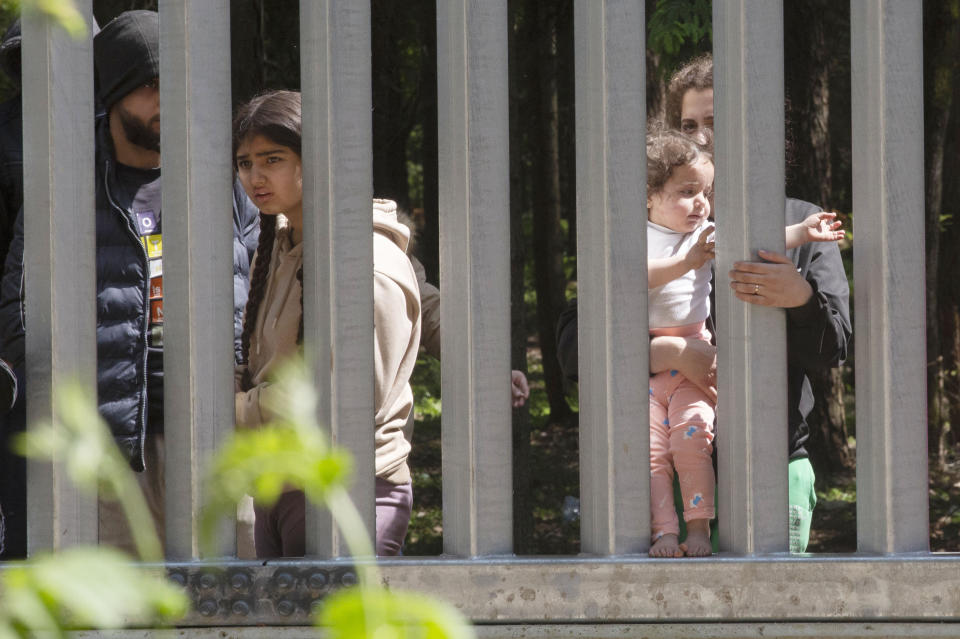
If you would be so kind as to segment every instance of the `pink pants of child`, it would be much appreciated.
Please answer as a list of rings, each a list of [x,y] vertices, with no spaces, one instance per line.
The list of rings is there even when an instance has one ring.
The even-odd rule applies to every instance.
[[[676,470],[683,499],[685,521],[700,519],[712,519],[715,515],[714,501],[715,479],[711,457],[715,414],[715,406],[699,388],[674,369],[651,376],[649,389],[651,477],[651,519],[652,537],[654,541],[665,534],[679,534],[679,527],[673,496],[673,475]],[[694,325],[651,330],[651,335],[694,336],[709,341],[710,335],[702,323]]]

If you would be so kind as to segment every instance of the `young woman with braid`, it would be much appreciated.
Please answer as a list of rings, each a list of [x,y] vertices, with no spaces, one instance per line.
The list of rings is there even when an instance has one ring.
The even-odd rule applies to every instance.
[[[301,104],[299,92],[275,91],[258,96],[240,109],[233,125],[233,147],[236,171],[247,194],[260,210],[260,238],[251,273],[251,284],[242,333],[243,364],[236,371],[236,427],[254,429],[272,418],[270,397],[274,389],[268,379],[279,363],[302,348],[303,332],[302,291],[303,272],[302,257]],[[402,431],[414,404],[409,378],[416,360],[420,333],[420,302],[416,275],[405,253],[410,231],[396,220],[396,204],[386,200],[373,200],[374,291],[375,421],[372,434],[376,443],[376,550],[378,555],[398,555],[405,535],[412,505],[412,491],[407,461],[410,445]],[[305,499],[301,491],[286,491],[274,506],[256,506],[255,541],[257,558],[303,556]]]

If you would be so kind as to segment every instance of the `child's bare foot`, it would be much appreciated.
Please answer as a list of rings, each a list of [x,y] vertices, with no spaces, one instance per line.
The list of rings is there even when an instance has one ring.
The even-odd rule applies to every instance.
[[[668,533],[663,535],[653,543],[649,551],[649,557],[666,558],[678,558],[684,556],[679,544],[677,535]]]
[[[712,552],[708,519],[698,519],[687,522],[687,536],[685,542],[679,545],[679,549],[683,551],[686,556],[691,557],[697,557],[710,556]]]

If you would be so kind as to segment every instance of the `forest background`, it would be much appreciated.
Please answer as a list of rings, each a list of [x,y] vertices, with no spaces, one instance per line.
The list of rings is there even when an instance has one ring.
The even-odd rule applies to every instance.
[[[512,306],[512,367],[526,372],[533,388],[530,402],[514,412],[514,550],[520,554],[579,553],[578,496],[578,441],[576,389],[564,387],[555,352],[555,320],[576,293],[576,230],[573,0],[509,0],[510,177]],[[946,178],[960,174],[960,0],[923,0],[928,383],[931,549],[960,551],[960,464],[957,457],[960,425],[960,251],[952,250],[960,241],[960,180]],[[396,200],[413,218],[418,230],[416,252],[432,282],[439,283],[436,46],[435,0],[372,0],[374,195]],[[855,229],[852,215],[849,5],[831,0],[788,0],[784,2],[785,90],[787,98],[787,194],[840,213],[850,239],[841,246],[851,283]],[[855,551],[855,393],[852,356],[844,366],[812,375],[817,408],[811,418],[812,444],[808,446],[816,473],[819,499],[810,551]],[[230,0],[233,103],[235,107],[265,89],[299,89],[299,0]],[[411,464],[415,477],[415,504],[406,554],[417,555],[442,553],[439,364],[423,355],[415,372],[416,430]],[[669,75],[691,57],[711,50],[711,0],[647,0],[647,114],[660,115]],[[156,9],[156,0],[94,0],[94,15],[101,26],[126,9]],[[18,87],[0,76],[0,100],[16,96]],[[0,28],[15,17],[0,4]]]

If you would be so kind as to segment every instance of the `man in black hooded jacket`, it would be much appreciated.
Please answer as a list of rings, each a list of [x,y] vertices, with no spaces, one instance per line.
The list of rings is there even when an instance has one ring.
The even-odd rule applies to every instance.
[[[14,96],[0,104],[0,277],[11,240],[17,215],[23,201],[22,138],[22,97],[19,90]],[[14,429],[0,428],[0,505],[4,510],[0,514],[0,558],[16,559],[26,557],[26,536],[25,515],[26,509],[25,460],[10,449]],[[19,89],[21,78],[20,52],[21,48],[21,32],[19,17],[9,26],[0,43],[0,66],[15,86]],[[0,416],[12,407],[17,394],[17,380],[12,368],[4,361],[0,359]],[[11,526],[4,526],[4,511],[11,517]],[[14,423],[23,421],[22,415],[19,420],[11,419]]]
[[[98,103],[107,113],[96,121],[96,282],[98,398],[100,412],[134,470],[143,471],[138,477],[162,538],[163,530],[163,309],[162,207],[160,196],[159,18],[153,11],[129,11],[112,20],[93,38]],[[0,302],[0,356],[22,373],[24,360],[23,216],[21,208],[6,265]],[[247,276],[257,234],[257,211],[241,190],[234,187],[234,254],[235,334],[246,299]],[[132,543],[117,504],[100,500],[100,540],[132,551]]]

